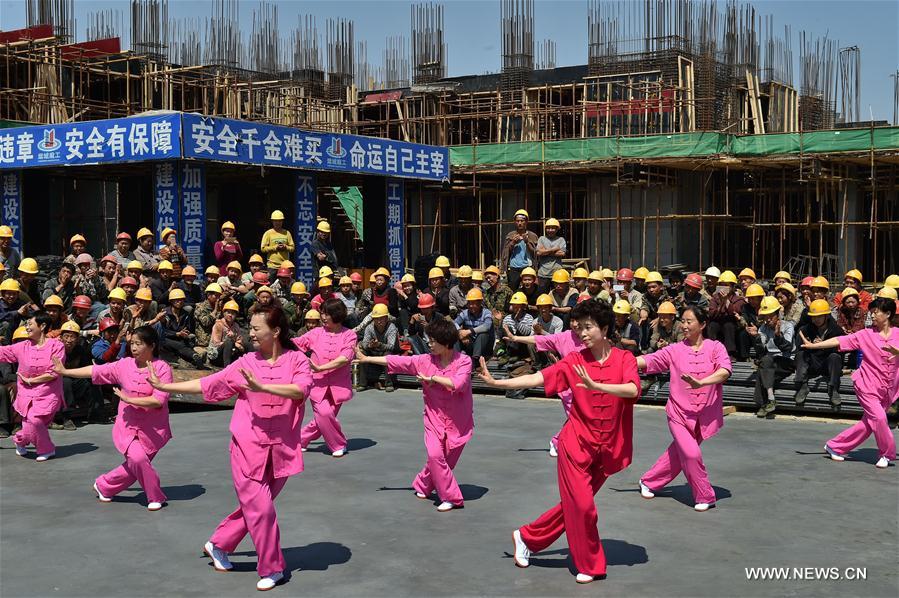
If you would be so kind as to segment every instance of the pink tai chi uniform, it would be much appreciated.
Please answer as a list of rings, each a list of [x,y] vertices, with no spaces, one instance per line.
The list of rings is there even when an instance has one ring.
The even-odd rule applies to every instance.
[[[471,380],[472,362],[468,355],[454,350],[451,361],[445,368],[441,367],[439,357],[429,354],[410,356],[387,356],[387,373],[446,377],[453,381],[455,390],[451,391],[440,384],[423,382],[424,408],[423,417],[424,427],[424,441],[427,453],[427,462],[413,482],[414,489],[428,497],[436,488],[439,500],[459,506],[463,505],[463,496],[452,471],[457,463],[466,444],[472,436],[474,424]]]
[[[145,492],[148,502],[164,503],[167,499],[160,486],[160,479],[151,462],[158,452],[172,437],[169,424],[168,393],[153,389],[147,381],[148,369],[138,367],[134,358],[128,357],[112,363],[92,366],[92,383],[96,385],[109,384],[118,385],[126,396],[143,397],[151,396],[161,402],[162,406],[154,409],[133,405],[119,400],[118,412],[112,432],[114,446],[126,457],[123,464],[96,479],[97,488],[104,497],[112,497],[127,489],[137,480]],[[157,375],[164,384],[172,382],[172,373],[170,365],[161,359],[154,359],[152,364]]]
[[[56,377],[52,380],[31,386],[26,386],[19,377],[17,381],[17,392],[13,408],[22,416],[22,429],[14,435],[14,444],[21,449],[33,444],[39,455],[55,453],[55,447],[47,430],[55,414],[63,405],[63,385],[61,377],[53,373],[53,357],[65,362],[65,348],[60,340],[48,338],[42,346],[38,346],[27,340],[9,346],[0,346],[0,362],[18,363],[18,373],[25,377],[30,378],[49,373]]]
[[[839,351],[849,351],[860,350],[863,355],[862,364],[852,375],[858,401],[863,409],[863,415],[860,421],[828,441],[827,445],[835,452],[842,455],[851,451],[861,444],[873,433],[881,457],[891,460],[896,459],[896,448],[895,439],[889,427],[886,412],[896,395],[899,382],[899,359],[883,349],[885,345],[899,346],[899,328],[893,327],[889,339],[884,339],[874,328],[867,328],[852,334],[839,337]]]
[[[534,338],[536,351],[552,351],[558,353],[562,359],[570,353],[581,350],[584,346],[582,341],[575,332],[570,330],[550,335],[537,335]],[[572,390],[569,388],[565,388],[560,391],[558,395],[561,401],[567,419],[571,407],[572,399]],[[554,435],[551,441],[554,446],[558,446],[558,441],[561,430]]]
[[[303,402],[266,393],[248,390],[240,369],[247,369],[261,384],[295,384],[307,397],[312,384],[308,359],[299,351],[286,351],[273,365],[256,351],[241,357],[224,370],[200,379],[204,400],[208,402],[222,401],[236,395],[237,399],[230,424],[231,439],[230,448],[231,471],[239,506],[218,525],[209,541],[227,553],[233,552],[249,532],[258,556],[257,571],[261,577],[283,572],[287,566],[280,545],[280,535],[273,501],[283,488],[289,476],[299,473],[304,469],[299,443],[304,410]]]
[[[694,389],[680,378],[684,373],[701,380],[722,368],[732,372],[732,365],[725,347],[721,342],[705,338],[697,352],[685,341],[670,345],[656,352],[644,356],[647,374],[670,372],[670,397],[666,405],[668,425],[673,441],[652,467],[640,479],[652,492],[663,488],[683,472],[692,490],[695,503],[715,504],[716,497],[707,475],[700,448],[701,443],[715,435],[723,425],[722,383]]]
[[[312,372],[313,386],[309,396],[313,412],[313,419],[302,428],[301,441],[302,448],[307,448],[310,443],[322,436],[329,451],[333,452],[346,449],[347,441],[337,418],[341,405],[353,398],[351,371],[351,362],[355,357],[354,351],[357,341],[356,333],[346,327],[336,333],[329,332],[323,327],[318,327],[293,340],[294,345],[304,353],[311,351],[310,361],[318,365],[324,364],[342,356],[348,359],[348,363],[338,368],[323,372]]]

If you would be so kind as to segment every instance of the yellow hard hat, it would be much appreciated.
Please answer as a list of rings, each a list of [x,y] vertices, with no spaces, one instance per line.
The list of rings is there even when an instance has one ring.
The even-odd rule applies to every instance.
[[[814,278],[810,286],[813,288],[817,287],[818,288],[824,288],[829,290],[830,287],[829,282],[824,276],[819,276]]]
[[[539,308],[539,306],[549,305],[553,305],[553,302],[549,294],[542,294],[536,299],[536,304]]]
[[[588,278],[589,274],[585,268],[579,267],[574,270],[571,275],[571,278]]]
[[[567,270],[563,269],[559,269],[554,272],[552,276],[552,283],[566,283],[570,282],[570,276]],[[522,277],[524,274],[522,272]]]
[[[896,289],[899,289],[899,275],[895,274],[891,274],[886,278],[884,282],[884,286]]]
[[[150,289],[146,287],[138,289],[135,293],[135,299],[140,300],[148,301],[152,301],[152,293]]]
[[[897,294],[897,289],[892,287],[884,287],[877,293],[877,297],[884,298],[889,298],[895,300],[899,297]]]
[[[223,311],[228,311],[239,312],[239,306],[237,302],[233,300],[228,300],[223,307]]]
[[[267,285],[263,285],[256,290],[255,293],[257,296],[263,293],[269,293],[267,294],[273,295],[272,289]]]
[[[160,271],[165,270],[173,270],[173,264],[168,260],[162,260],[158,265],[157,269]]]
[[[388,316],[388,309],[387,305],[383,304],[376,304],[373,308],[371,314],[371,318],[379,318]]]
[[[330,267],[326,265],[321,267],[318,272],[319,278],[327,277],[333,275],[333,271]]]
[[[559,229],[560,225],[559,221],[555,218],[548,218],[545,223],[545,227],[555,227]]]
[[[784,290],[791,294],[794,298],[796,296],[797,292],[795,288],[792,284],[788,283],[784,283],[776,287],[775,291],[780,290]]]
[[[330,224],[326,221],[323,220],[318,222],[316,229],[321,232],[330,233],[331,229]]]
[[[172,228],[164,228],[160,236],[160,240],[164,242],[167,237],[172,234],[176,234],[176,230]]]
[[[11,227],[3,224],[0,228],[0,238],[9,238],[13,237],[13,233]]]
[[[630,315],[632,310],[629,301],[622,299],[618,299],[615,303],[613,307],[613,312],[617,314],[626,315]]]
[[[851,287],[846,287],[841,293],[841,301],[846,299],[848,297],[853,296],[858,297],[859,295],[858,291]]]
[[[383,276],[387,278],[391,278],[391,272],[386,268],[384,267],[380,267],[375,271],[374,275],[377,276]]]
[[[227,268],[228,269],[236,269],[237,271],[242,273],[242,267],[240,263],[240,262],[235,260],[228,263]]]
[[[718,278],[718,283],[726,283],[735,284],[738,282],[735,274],[730,270],[724,270]]]
[[[375,273],[373,272],[369,277],[369,283],[373,283],[372,284],[377,282]]]
[[[677,311],[673,303],[669,301],[663,301],[659,306],[657,313],[661,315],[676,315]]]
[[[122,301],[127,301],[127,295],[125,290],[120,287],[115,287],[109,294],[107,298],[111,300],[114,299]]]
[[[650,271],[647,275],[645,281],[647,283],[653,282],[654,283],[665,284],[662,276],[660,272],[654,271]]]
[[[221,226],[220,229],[223,230],[229,229],[233,231],[237,229],[236,228],[233,222],[229,221],[225,221]]]
[[[248,259],[248,264],[258,263],[259,264],[263,264],[265,263],[263,258],[258,254],[254,254]]]
[[[221,274],[219,268],[215,265],[210,265],[205,269],[204,273],[206,277],[214,276],[215,277],[219,277]]]
[[[205,293],[215,293],[222,294],[223,290],[221,286],[217,283],[214,282],[207,285],[205,289]]]
[[[81,328],[75,321],[68,320],[62,324],[61,328],[61,332],[71,332],[77,334],[81,332]]]
[[[127,263],[126,270],[139,270],[143,271],[143,267],[142,263],[138,260],[133,260]]]
[[[339,279],[338,284],[341,285],[352,285],[352,279],[348,276],[343,276]]]
[[[603,275],[602,277],[602,272],[598,270],[595,270],[590,272],[587,278],[591,281],[604,282]]]
[[[408,273],[403,275],[400,281],[402,283],[415,283],[416,281],[414,275]]]
[[[25,326],[19,326],[14,332],[12,338],[13,341],[25,339],[29,338]]]
[[[169,301],[184,299],[186,299],[186,296],[183,290],[177,288],[169,290],[168,297]]]
[[[191,276],[196,277],[197,275],[196,269],[191,265],[187,265],[183,268],[181,273],[182,277]]]
[[[457,278],[471,278],[473,271],[471,267],[467,265],[462,265],[464,266],[459,267],[456,274]]]
[[[762,300],[761,304],[759,308],[759,315],[769,315],[779,311],[782,308],[779,302],[774,296],[765,296]]]
[[[745,297],[764,297],[765,293],[764,289],[758,284],[752,284],[745,290]]]
[[[829,315],[831,312],[831,308],[828,302],[822,299],[818,299],[811,302],[808,312],[808,316],[816,316]]]
[[[522,270],[520,277],[530,276],[536,279],[537,278],[537,274],[535,269],[531,267],[527,267]]]
[[[21,289],[18,281],[14,279],[4,279],[0,284],[0,291],[10,291],[18,293]]]
[[[293,283],[290,290],[291,294],[300,295],[307,294],[307,289],[305,285],[302,281],[298,281]]]
[[[314,309],[310,309],[305,315],[304,319],[309,320],[320,320],[321,318],[320,313],[319,311]]]
[[[641,266],[634,271],[634,278],[642,279],[645,280],[649,273],[648,267]]]
[[[845,277],[850,277],[861,282],[862,280],[862,276],[861,272],[857,269],[852,269],[847,272],[846,271]]]
[[[327,277],[323,277],[319,279],[318,284],[319,287],[331,287],[333,286],[333,282],[331,278]]]
[[[478,288],[472,288],[467,292],[466,297],[466,301],[478,301],[483,300],[483,295],[482,291]]]
[[[22,259],[17,269],[21,272],[29,274],[37,274],[39,271],[38,265],[35,259],[29,257]]]
[[[435,266],[442,268],[449,268],[450,264],[449,259],[445,256],[441,255],[436,258]]]
[[[495,265],[491,265],[486,268],[484,272],[485,274],[490,273],[494,274],[498,276],[500,275],[500,271],[499,270]]]
[[[527,211],[523,209],[518,209],[515,213],[513,218],[517,218],[519,216],[523,216],[527,219],[529,219],[529,215]]]
[[[284,220],[285,218],[283,212],[280,210],[275,210],[271,213],[270,218],[270,220]]]
[[[153,232],[149,229],[145,227],[142,227],[142,228],[138,230],[137,235],[136,234],[138,240],[146,236],[154,236]]]
[[[527,305],[528,303],[526,295],[522,292],[518,291],[520,292],[515,292],[512,296],[510,300],[510,305]]]
[[[472,281],[475,282],[483,282],[484,280],[484,274],[479,270],[474,270],[472,273]]]
[[[64,305],[62,299],[58,296],[54,294],[48,297],[44,302],[44,307],[50,306],[54,306],[62,308]]]
[[[611,269],[607,268],[603,268],[601,271],[601,277],[604,279],[613,279],[615,278],[615,274]]]
[[[757,278],[755,272],[750,268],[744,268],[739,272],[738,278],[742,278],[745,277],[750,278],[754,280]]]
[[[791,282],[791,276],[788,272],[784,271],[778,271],[774,276],[774,280],[780,279],[781,278],[785,279],[789,282]]]
[[[69,244],[71,245],[78,241],[86,245],[87,244],[87,240],[86,239],[83,235],[79,234],[74,234],[70,239]]]
[[[0,263],[0,272],[5,272],[6,270],[6,268],[4,264]]]
[[[442,278],[444,277],[444,273],[442,269],[438,267],[434,267],[429,270],[428,276],[429,280],[431,279]]]

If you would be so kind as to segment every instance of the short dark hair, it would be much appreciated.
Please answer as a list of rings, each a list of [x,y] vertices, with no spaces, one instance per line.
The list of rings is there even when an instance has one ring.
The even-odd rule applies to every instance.
[[[614,317],[611,306],[604,301],[598,301],[594,299],[588,299],[576,305],[571,312],[571,318],[578,320],[586,318],[590,318],[596,323],[599,328],[604,328],[608,330],[611,327]]]
[[[896,304],[895,300],[885,297],[876,297],[868,306],[869,311],[876,308],[882,312],[889,314],[889,318],[893,318],[896,313]]]
[[[341,300],[334,298],[330,298],[323,302],[321,306],[321,311],[329,316],[336,324],[341,324],[346,320],[347,314],[347,310],[345,305]]]
[[[707,310],[701,307],[693,305],[685,308],[683,312],[684,314],[688,311],[692,312],[697,321],[704,326],[702,333],[703,337],[708,337],[708,329],[709,315]]]
[[[52,318],[47,311],[42,309],[32,313],[31,318],[33,318],[38,327],[42,329],[45,334],[50,331],[53,322]]]
[[[266,324],[270,329],[279,328],[279,334],[277,339],[281,347],[285,350],[294,350],[295,347],[290,338],[291,332],[288,319],[282,308],[278,305],[272,305],[257,308],[254,312],[251,317],[263,316]]]
[[[157,332],[153,327],[147,325],[143,325],[136,328],[132,331],[132,337],[137,336],[144,344],[153,346],[153,350],[152,353],[154,358],[159,358],[159,336]]]
[[[451,348],[455,346],[459,339],[459,333],[454,323],[442,318],[440,318],[427,325],[427,334],[432,340],[444,346]]]
[[[64,262],[61,266],[60,271],[64,268],[70,270],[70,272],[74,274],[76,270],[76,268],[74,264],[68,262]]]

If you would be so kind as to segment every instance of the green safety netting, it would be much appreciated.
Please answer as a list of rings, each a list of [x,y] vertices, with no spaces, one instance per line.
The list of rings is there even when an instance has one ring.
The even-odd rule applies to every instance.
[[[332,187],[333,191],[338,198],[351,223],[357,232],[360,240],[364,241],[363,220],[363,198],[359,187],[353,186],[348,187]]]

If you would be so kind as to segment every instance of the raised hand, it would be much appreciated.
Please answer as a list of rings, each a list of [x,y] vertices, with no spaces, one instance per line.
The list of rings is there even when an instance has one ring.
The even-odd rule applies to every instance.
[[[701,388],[702,384],[696,378],[691,375],[687,374],[682,374],[681,379],[688,384],[691,388],[696,389]]]
[[[899,356],[899,348],[889,344],[886,344],[883,348],[883,350],[888,352],[892,354],[893,357]]]
[[[246,381],[248,389],[253,391],[260,392],[264,392],[264,387],[255,377],[251,372],[245,369],[241,368],[239,371]]]
[[[113,387],[113,393],[122,401],[126,403],[130,403],[130,401],[127,395],[125,395],[122,389],[118,387]]]
[[[66,370],[65,366],[61,360],[57,356],[52,358],[53,365],[51,369],[53,372],[59,375],[63,375]]]
[[[489,385],[491,385],[496,382],[492,375],[489,371],[484,357],[479,357],[479,366],[478,375],[483,381]]]
[[[582,382],[577,384],[578,387],[596,391],[600,390],[600,385],[590,377],[584,365],[575,365],[574,370]]]
[[[154,389],[161,389],[163,384],[158,376],[152,363],[148,363],[147,368],[148,372],[147,381]]]

